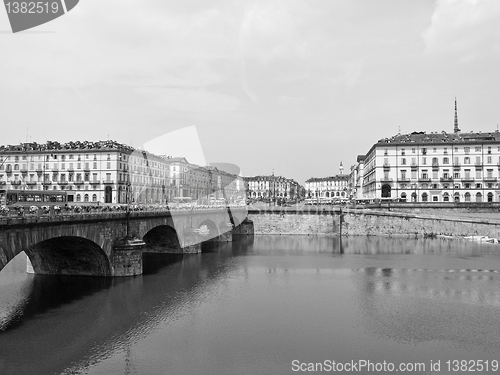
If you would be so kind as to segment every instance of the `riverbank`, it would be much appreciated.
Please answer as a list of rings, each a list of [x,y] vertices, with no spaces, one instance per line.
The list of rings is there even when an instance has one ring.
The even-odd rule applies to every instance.
[[[438,211],[412,212],[342,208],[342,210],[324,210],[317,208],[306,210],[282,210],[274,209],[268,210],[249,210],[248,218],[254,222],[254,234],[289,235],[303,235],[336,236],[341,234],[345,236],[361,236],[365,235],[423,237],[435,237],[439,236],[447,238],[481,236],[493,239],[500,239],[500,214],[480,212],[448,212]],[[342,212],[342,227],[340,223],[340,216]]]

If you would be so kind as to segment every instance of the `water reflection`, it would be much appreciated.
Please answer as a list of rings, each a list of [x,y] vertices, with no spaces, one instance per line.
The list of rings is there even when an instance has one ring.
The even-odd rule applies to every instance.
[[[186,256],[153,254],[145,255],[144,276],[119,279],[37,276],[14,272],[10,282],[0,276],[0,316],[4,327],[0,335],[0,374],[39,373],[49,374],[70,373],[106,374],[111,373],[193,373],[216,374],[253,373],[290,374],[290,361],[296,358],[309,361],[331,359],[333,354],[338,362],[360,358],[391,361],[455,358],[493,358],[500,350],[500,328],[497,323],[500,310],[500,246],[436,239],[349,237],[342,240],[344,254],[340,254],[339,238],[303,236],[259,236],[254,239],[245,237],[239,242],[223,243],[204,248],[205,253]]]

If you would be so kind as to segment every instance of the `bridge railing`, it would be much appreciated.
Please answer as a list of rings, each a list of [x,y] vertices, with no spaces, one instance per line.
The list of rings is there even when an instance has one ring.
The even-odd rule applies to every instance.
[[[226,210],[228,207],[232,209],[246,209],[246,206],[240,204],[216,205],[182,204],[172,205],[150,204],[141,204],[139,205],[103,205],[80,205],[48,206],[20,206],[14,207],[0,206],[0,218],[29,217],[51,217],[62,216],[85,215],[114,214],[124,214],[128,211],[132,212],[157,213],[189,212],[211,210]]]

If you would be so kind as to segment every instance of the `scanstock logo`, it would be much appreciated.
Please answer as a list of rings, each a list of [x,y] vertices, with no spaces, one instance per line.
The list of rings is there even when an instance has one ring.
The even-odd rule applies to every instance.
[[[65,14],[75,7],[78,4],[79,0],[51,0],[33,1],[11,0],[4,0],[4,3],[11,26],[13,33],[29,29],[51,21]]]
[[[192,244],[202,242],[216,237],[233,229],[234,226],[243,222],[247,216],[245,184],[238,166],[230,163],[207,163],[196,127],[190,126],[155,137],[146,142],[139,149],[135,148],[129,155],[124,166],[130,177],[127,187],[128,202],[137,207],[159,200],[168,205],[180,244]],[[170,160],[169,176],[166,182],[158,185],[161,175],[153,155],[164,156],[166,160]],[[193,219],[191,228],[185,228],[186,213]],[[174,197],[167,200],[169,195]]]

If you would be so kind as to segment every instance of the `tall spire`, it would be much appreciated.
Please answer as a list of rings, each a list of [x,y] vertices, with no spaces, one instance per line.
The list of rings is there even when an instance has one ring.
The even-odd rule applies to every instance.
[[[340,174],[343,174],[343,168],[344,170],[343,165],[341,160],[339,170],[340,170]]]
[[[455,96],[455,108],[454,125],[454,133],[459,133],[460,131],[459,127],[458,126],[458,122],[457,105],[457,101]]]

